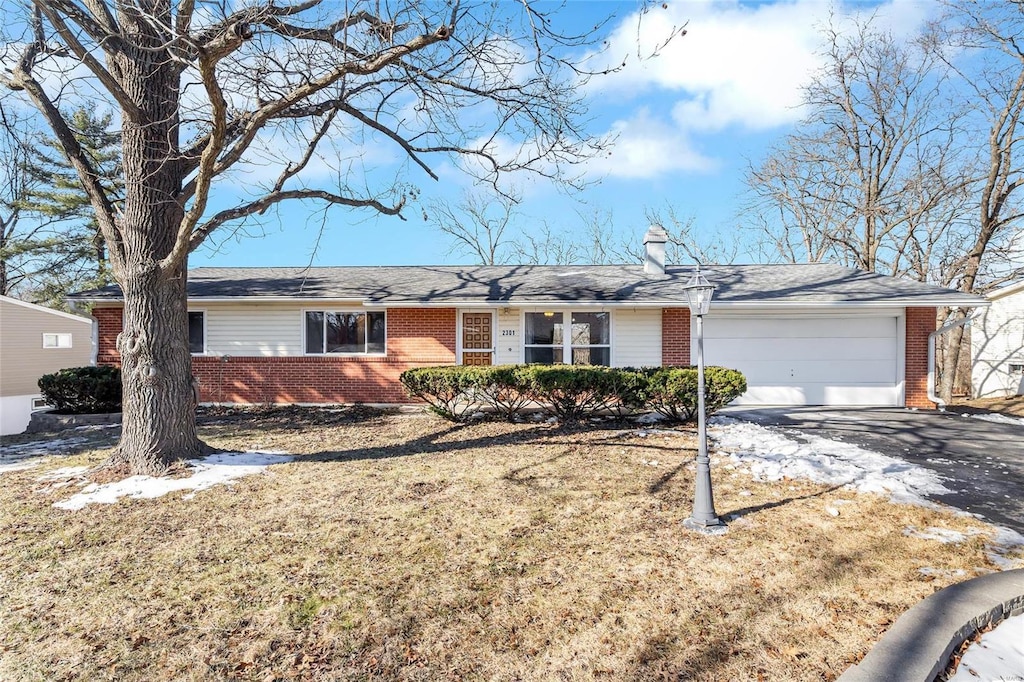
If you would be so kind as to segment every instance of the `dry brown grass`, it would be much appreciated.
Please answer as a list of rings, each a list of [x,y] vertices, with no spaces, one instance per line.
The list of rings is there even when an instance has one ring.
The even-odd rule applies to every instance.
[[[951,406],[961,411],[975,412],[980,411],[994,412],[1017,417],[1024,418],[1024,395],[1002,398],[985,398],[969,400],[962,399],[953,401]]]
[[[179,495],[64,512],[50,505],[69,494],[33,492],[44,467],[1,475],[0,507],[0,678],[7,680],[401,679],[570,680],[831,680],[863,655],[894,618],[922,598],[955,580],[951,572],[986,567],[982,535],[952,546],[903,535],[905,526],[986,529],[973,519],[796,481],[766,484],[716,461],[714,472],[718,512],[734,517],[724,538],[689,534],[680,525],[691,507],[693,440],[691,434],[639,436],[618,425],[571,427],[493,423],[457,427],[428,416],[322,414],[314,419],[279,410],[268,417],[206,425],[203,436],[219,448],[284,450],[301,455],[296,461],[183,501]],[[60,461],[59,466],[102,461],[102,450]],[[926,577],[917,570],[926,566],[949,571],[946,577]],[[840,502],[840,517],[825,511]]]

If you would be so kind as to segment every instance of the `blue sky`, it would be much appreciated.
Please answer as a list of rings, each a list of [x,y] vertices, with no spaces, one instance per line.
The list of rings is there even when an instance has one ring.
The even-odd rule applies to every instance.
[[[618,233],[641,234],[647,226],[644,210],[673,208],[680,216],[694,216],[698,232],[704,240],[728,240],[735,228],[745,166],[762,158],[769,146],[786,135],[800,116],[800,88],[818,66],[819,30],[833,9],[838,16],[869,11],[896,34],[911,35],[936,8],[929,0],[830,3],[820,0],[769,2],[677,0],[646,14],[638,29],[635,2],[569,0],[565,20],[589,24],[614,12],[617,16],[607,27],[608,55],[636,54],[638,34],[641,46],[649,46],[687,21],[687,36],[675,39],[652,60],[628,60],[626,68],[589,86],[592,134],[616,133],[617,142],[610,155],[592,161],[583,169],[592,186],[569,197],[544,181],[528,180],[518,183],[524,198],[520,208],[526,228],[540,218],[571,231],[582,225],[579,214],[610,213]],[[405,221],[339,207],[324,214],[320,206],[309,204],[282,205],[264,227],[264,237],[218,240],[192,254],[189,265],[249,266],[471,263],[473,259],[449,253],[449,244],[413,205]],[[436,197],[456,200],[472,183],[449,167],[439,167],[439,183],[412,167],[403,178],[421,190],[421,202]],[[231,190],[222,186],[212,198],[214,205],[231,201]],[[755,259],[741,252],[739,262]]]

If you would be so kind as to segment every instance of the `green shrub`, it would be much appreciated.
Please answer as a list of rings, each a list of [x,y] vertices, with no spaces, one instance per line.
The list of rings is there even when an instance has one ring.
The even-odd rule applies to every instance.
[[[400,380],[408,395],[424,400],[433,412],[451,421],[460,421],[476,400],[476,389],[483,383],[489,367],[471,366],[437,366],[410,369],[401,373]]]
[[[39,388],[46,402],[54,407],[58,412],[70,414],[86,414],[116,412],[121,410],[122,391],[121,372],[117,367],[102,366],[94,367],[65,368],[55,373],[44,375],[38,381]]]
[[[644,402],[646,406],[671,419],[679,421],[688,421],[694,417],[697,409],[697,367],[662,367],[643,370],[646,380]],[[720,409],[745,392],[747,387],[745,377],[739,371],[726,368],[712,366],[705,368],[705,408],[709,415]]]
[[[526,365],[520,371],[523,389],[530,399],[541,405],[546,411],[562,420],[580,419],[601,411],[611,411],[617,414],[625,414],[640,403],[643,383],[641,375],[633,370],[581,365]]]
[[[530,402],[530,397],[524,386],[524,365],[501,365],[490,367],[482,367],[483,373],[480,384],[475,387],[475,395],[477,399],[492,408],[496,414],[510,420],[521,413],[526,404]]]
[[[513,419],[531,401],[560,420],[574,420],[588,417],[600,412],[610,412],[621,416],[639,408],[654,410],[673,420],[686,421],[693,418],[697,405],[697,370],[692,367],[673,367],[636,369],[576,365],[504,365],[500,366],[441,366],[412,369],[401,373],[400,381],[409,395],[424,400],[436,414],[453,421],[461,421],[470,410],[484,404],[501,416]],[[746,380],[738,371],[717,367],[708,367],[705,372],[706,384],[706,408],[710,415],[746,391]]]

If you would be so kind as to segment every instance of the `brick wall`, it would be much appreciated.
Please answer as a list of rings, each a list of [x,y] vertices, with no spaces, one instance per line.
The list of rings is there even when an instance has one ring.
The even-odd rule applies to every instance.
[[[935,330],[937,322],[935,307],[908,307],[906,309],[905,406],[926,409],[933,409],[937,406],[927,398],[928,357],[928,335]]]
[[[411,367],[455,363],[456,315],[454,309],[390,309],[387,314],[387,356],[381,357],[293,356],[289,357],[271,356],[239,357],[197,356],[192,360],[193,373],[199,379],[202,402],[257,403],[348,403],[352,402],[389,403],[410,402],[397,379],[401,372]],[[122,327],[121,308],[103,308],[92,311],[98,323],[99,346],[98,364],[120,364],[116,348],[116,338]]]
[[[690,365],[690,313],[688,308],[662,308],[662,365]]]
[[[117,335],[122,331],[123,315],[121,306],[114,308],[93,308],[92,315],[97,322],[98,343],[97,350],[97,365],[105,365],[120,366],[120,359],[116,344]]]

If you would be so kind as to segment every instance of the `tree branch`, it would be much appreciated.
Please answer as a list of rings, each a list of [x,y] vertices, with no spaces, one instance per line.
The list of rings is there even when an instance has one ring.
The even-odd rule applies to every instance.
[[[388,206],[375,199],[360,199],[346,197],[322,190],[308,189],[296,189],[298,190],[274,191],[253,202],[217,213],[208,221],[196,229],[191,236],[189,251],[193,251],[216,229],[225,223],[256,214],[262,213],[271,206],[287,200],[317,199],[335,205],[342,205],[357,208],[371,208],[382,214],[401,217],[401,211],[404,206],[404,198],[394,205]]]

